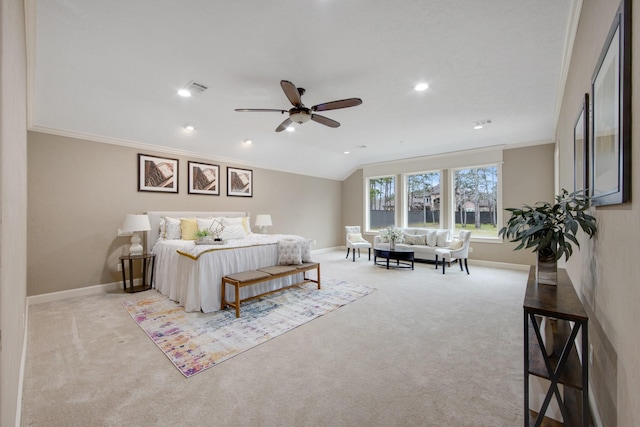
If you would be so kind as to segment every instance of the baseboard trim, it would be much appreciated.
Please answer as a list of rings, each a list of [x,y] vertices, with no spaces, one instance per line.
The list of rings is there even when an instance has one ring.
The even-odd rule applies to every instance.
[[[530,271],[530,265],[517,264],[492,261],[472,259],[469,259],[469,264],[481,266],[491,267],[505,269],[509,269],[523,271]]]
[[[114,282],[105,284],[97,285],[81,288],[73,289],[38,295],[31,296],[27,297],[27,305],[32,305],[55,301],[69,298],[92,295],[113,291],[122,286],[122,282]]]

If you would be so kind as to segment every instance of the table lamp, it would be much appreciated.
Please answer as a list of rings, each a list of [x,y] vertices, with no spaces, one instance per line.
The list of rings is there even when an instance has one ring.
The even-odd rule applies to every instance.
[[[127,232],[133,232],[131,243],[129,250],[129,255],[142,255],[143,251],[143,247],[141,243],[141,239],[138,232],[151,230],[151,228],[148,216],[144,214],[127,214],[122,227],[121,230]]]
[[[271,226],[272,226],[272,222],[271,217],[269,214],[258,214],[256,217],[255,226],[260,227],[261,232],[262,234],[266,234],[266,227]]]

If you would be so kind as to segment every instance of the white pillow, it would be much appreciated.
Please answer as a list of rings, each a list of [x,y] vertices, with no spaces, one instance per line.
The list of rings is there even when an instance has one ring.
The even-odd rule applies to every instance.
[[[301,253],[302,241],[298,240],[278,240],[278,265],[298,265],[302,264],[302,258]]]
[[[205,230],[209,230],[213,222],[214,218],[215,217],[200,218],[199,216],[197,219],[198,230],[201,231]]]
[[[447,245],[447,239],[449,235],[449,231],[447,230],[438,230],[437,229],[436,234],[437,239],[436,246],[441,247],[446,247]]]
[[[459,238],[453,238],[449,246],[449,249],[454,250],[462,248],[463,244],[462,240],[458,239]]]
[[[224,240],[231,239],[241,239],[246,237],[246,233],[244,227],[241,225],[230,225],[225,227],[220,236],[220,238]]]
[[[428,246],[435,247],[437,243],[437,237],[436,230],[431,229],[426,231],[426,243]]]
[[[248,218],[246,217],[222,217],[221,220],[222,220],[222,224],[226,227],[239,225],[239,226],[243,227],[245,234],[249,234],[251,231],[249,226],[248,225]]]
[[[180,219],[176,218],[169,217],[165,217],[165,229],[164,238],[167,240],[177,240],[181,239],[181,232]]]
[[[362,237],[361,233],[349,233],[348,235],[348,239],[352,242],[365,242],[366,240]]]
[[[313,241],[311,240],[303,240],[301,244],[301,261],[304,263],[309,262],[313,262],[311,258],[311,245]]]

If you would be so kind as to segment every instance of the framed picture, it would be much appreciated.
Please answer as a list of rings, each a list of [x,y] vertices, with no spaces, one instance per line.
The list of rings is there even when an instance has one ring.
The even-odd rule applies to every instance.
[[[138,154],[138,191],[146,191],[161,192],[178,193],[178,159],[164,158],[142,154]]]
[[[229,167],[227,167],[227,195],[231,196],[252,197],[252,170]]]
[[[592,78],[591,173],[590,191],[593,205],[609,205],[629,202],[630,196],[630,174],[631,160],[630,156],[631,106],[631,27],[631,0],[622,0],[607,38]]]
[[[210,164],[200,163],[189,161],[188,164],[188,193],[191,194],[220,195],[219,183],[220,179],[219,174],[219,166]]]
[[[574,192],[583,191],[583,194],[588,195],[588,169],[589,121],[589,93],[584,95],[582,107],[574,126]]]

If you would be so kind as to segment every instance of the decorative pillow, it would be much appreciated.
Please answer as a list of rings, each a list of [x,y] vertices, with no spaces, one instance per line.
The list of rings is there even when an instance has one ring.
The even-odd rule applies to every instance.
[[[311,244],[314,242],[311,240],[302,240],[301,243],[301,261],[304,263],[309,262],[313,262],[311,258]]]
[[[242,224],[245,230],[246,234],[251,234],[252,232],[250,224],[250,218],[248,217],[242,217]]]
[[[198,226],[196,218],[180,218],[180,224],[181,236],[182,240],[196,240],[197,238]]]
[[[437,240],[436,242],[436,246],[441,247],[446,247],[447,245],[447,239],[449,235],[449,231],[447,230],[437,230],[436,233]]]
[[[412,245],[424,245],[426,244],[426,240],[424,235],[414,235],[403,233],[403,241],[405,244]]]
[[[202,218],[198,217],[199,218],[196,218],[199,232],[200,231],[207,230],[209,230],[215,218],[213,217]]]
[[[427,230],[426,239],[426,243],[428,246],[435,247],[437,244],[437,234],[436,230]]]
[[[222,224],[225,228],[229,227],[238,226],[242,227],[245,235],[249,234],[251,231],[249,226],[247,226],[248,222],[248,217],[221,217]]]
[[[357,242],[365,242],[366,240],[362,237],[361,233],[349,233],[348,235],[348,239],[352,242],[356,243]]]
[[[298,240],[278,240],[278,265],[298,265],[302,264],[302,260],[301,251],[302,241]]]
[[[463,244],[462,240],[458,239],[459,238],[453,238],[449,246],[449,249],[454,250],[462,248]]]
[[[224,240],[231,239],[241,239],[247,236],[244,227],[241,225],[231,225],[229,226],[225,225],[225,227],[219,237]]]
[[[168,217],[164,217],[164,239],[169,240],[177,240],[181,239],[181,233],[180,220],[176,218]]]

